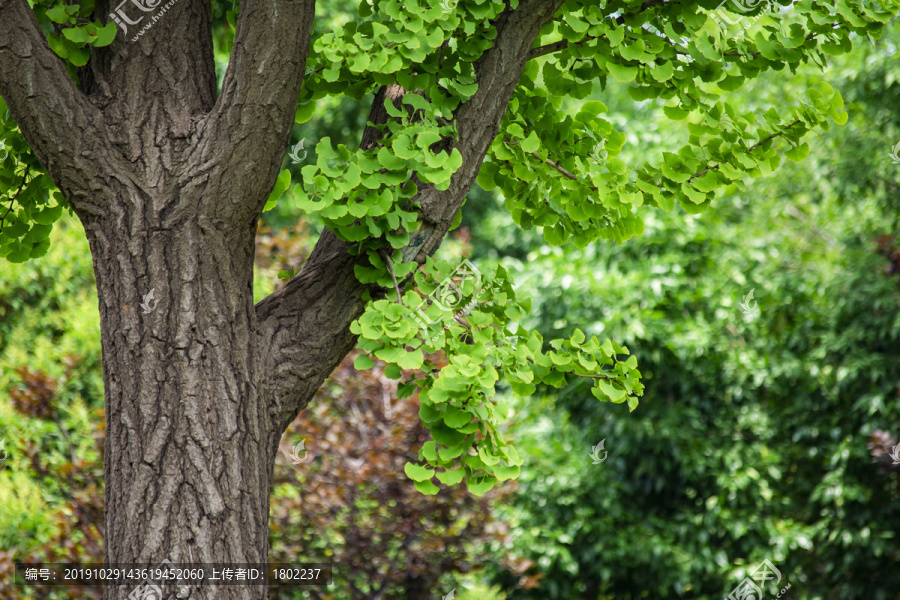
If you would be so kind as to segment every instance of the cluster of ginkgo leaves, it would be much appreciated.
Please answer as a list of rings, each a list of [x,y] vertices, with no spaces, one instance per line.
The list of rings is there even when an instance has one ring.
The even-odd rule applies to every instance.
[[[0,97],[0,258],[13,262],[22,262],[45,255],[49,249],[49,237],[53,224],[58,220],[67,204],[27,145],[11,117],[4,101]]]
[[[481,275],[455,282],[453,265],[428,259],[399,303],[381,299],[371,303],[364,314],[350,326],[359,337],[359,347],[366,353],[359,356],[354,365],[361,370],[373,366],[373,356],[388,363],[384,374],[395,379],[406,377],[398,386],[398,394],[403,398],[418,390],[421,419],[434,439],[425,444],[419,454],[425,465],[407,464],[406,472],[420,491],[429,495],[439,491],[432,478],[450,486],[465,479],[468,489],[480,496],[498,482],[517,476],[522,463],[514,446],[503,437],[500,426],[510,413],[505,401],[496,397],[496,387],[502,374],[514,392],[525,396],[534,393],[538,384],[560,387],[573,377],[594,378],[593,394],[600,400],[628,404],[633,411],[643,390],[635,356],[629,356],[627,349],[608,339],[601,343],[595,336],[589,339],[577,329],[569,340],[553,340],[546,349],[542,337],[537,332],[511,331],[511,325],[526,315],[532,302],[518,299],[505,270],[499,266],[491,276]],[[431,358],[439,349],[444,351],[450,364],[440,367]],[[413,288],[429,295],[423,299]]]
[[[446,191],[452,176],[462,164],[462,154],[452,145],[457,136],[453,112],[477,91],[473,62],[490,46],[497,32],[491,23],[506,7],[504,2],[460,3],[451,11],[436,2],[386,0],[379,2],[361,2],[357,21],[346,24],[339,33],[329,32],[313,41],[307,76],[295,118],[300,124],[311,117],[318,99],[336,94],[360,98],[376,85],[400,84],[408,92],[397,105],[385,99],[389,120],[376,126],[383,138],[376,147],[352,152],[340,144],[335,152],[328,137],[318,142],[316,164],[302,167],[303,180],[292,188],[292,196],[306,213],[317,213],[341,239],[360,243],[355,252],[365,252],[379,273],[378,282],[384,285],[391,280],[378,250],[389,245],[396,251],[410,244],[409,234],[419,227],[414,198],[421,183]],[[394,276],[405,276],[415,267],[414,263],[402,264],[401,253],[392,252]],[[272,207],[280,192],[275,190],[268,206]]]
[[[851,37],[878,37],[884,24],[897,12],[897,2],[821,2],[784,0],[756,3],[756,9],[732,25],[742,5],[726,3],[717,11],[733,11],[726,20],[715,10],[720,0],[693,3],[657,2],[566,2],[557,19],[547,26],[537,47],[553,49],[544,56],[539,48],[526,70],[478,180],[485,189],[501,188],[514,221],[523,227],[541,226],[547,242],[556,246],[570,240],[580,248],[599,237],[622,242],[644,230],[637,208],[646,205],[672,211],[677,201],[686,212],[696,214],[708,207],[716,191],[777,168],[782,150],[789,159],[801,160],[809,151],[801,139],[816,126],[826,127],[829,116],[842,125],[846,120],[841,97],[827,83],[810,90],[798,106],[773,108],[762,115],[744,112],[726,100],[727,94],[765,71],[795,71],[803,62],[824,65],[827,56],[849,51]],[[603,116],[605,105],[588,101],[574,118],[559,111],[562,97],[587,99],[597,82],[604,87],[611,80],[626,85],[634,101],[661,103],[668,118],[686,122],[690,141],[677,150],[632,167],[617,157],[625,139]]]
[[[726,100],[727,94],[767,70],[793,70],[810,61],[824,65],[826,56],[848,51],[850,36],[876,37],[898,5],[840,1],[833,4],[807,2],[762,3],[743,27],[727,27],[714,11],[719,3],[593,2],[569,0],[542,32],[478,178],[484,189],[501,189],[514,222],[526,229],[539,225],[548,243],[583,246],[599,238],[622,242],[644,230],[638,209],[645,205],[672,211],[677,203],[689,214],[704,211],[718,190],[776,169],[783,155],[800,161],[809,150],[802,137],[831,118],[840,125],[846,120],[841,97],[827,82],[810,89],[798,105],[757,114],[741,111]],[[327,173],[321,163],[304,169],[303,192],[294,191],[304,209],[339,215],[327,224],[368,252],[371,267],[356,270],[360,280],[390,289],[392,279],[408,277],[415,266],[401,263],[401,250],[419,224],[406,214],[415,212],[413,176],[444,190],[457,165],[453,151],[452,111],[475,91],[471,65],[496,35],[489,20],[503,3],[463,0],[447,13],[426,2],[373,1],[360,3],[359,22],[315,41],[311,75],[297,116],[308,118],[316,99],[332,92],[357,96],[377,85],[398,83],[407,91],[405,112],[386,102],[392,118],[378,147],[355,154],[339,148],[354,183],[358,172],[348,166],[367,156],[362,192],[342,193],[320,173],[341,181],[345,173]],[[410,311],[422,300],[413,291],[397,289],[398,301],[374,300],[354,327],[363,349],[399,368],[423,368],[426,376],[413,382],[419,389],[423,421],[435,437],[421,452],[427,466],[410,465],[406,472],[423,492],[436,492],[432,476],[449,485],[464,478],[476,493],[517,472],[518,456],[496,430],[506,411],[493,397],[501,374],[517,393],[532,393],[536,384],[562,384],[566,373],[596,378],[595,395],[635,406],[641,389],[634,358],[618,361],[625,349],[575,334],[571,340],[550,342],[557,352],[543,353],[544,343],[536,333],[508,336],[507,324],[528,307],[516,303],[510,287],[508,297],[484,299],[482,290],[475,308],[462,319],[444,310],[442,331],[419,338]],[[634,101],[661,103],[668,118],[686,122],[688,144],[634,167],[617,158],[627,137],[604,118],[605,105],[588,101],[574,117],[559,112],[562,96],[586,99],[598,81],[604,87],[610,79],[627,86]],[[443,348],[451,362],[439,372],[430,370],[421,353]],[[393,247],[390,265],[376,249],[380,244]],[[501,272],[493,289],[512,286]],[[424,271],[438,280],[441,272],[429,262]],[[441,166],[440,182],[428,178]],[[381,195],[395,189],[391,203]],[[414,279],[425,294],[428,283]],[[382,217],[398,211],[393,223]]]
[[[478,178],[484,189],[501,189],[513,219],[524,228],[540,226],[547,241],[555,246],[570,240],[579,247],[600,238],[622,242],[644,230],[637,208],[646,205],[672,210],[677,202],[688,212],[697,213],[708,207],[717,190],[777,168],[782,147],[787,158],[799,160],[809,151],[801,138],[830,115],[839,124],[846,120],[841,97],[827,83],[808,91],[809,99],[788,110],[773,109],[762,115],[741,112],[723,97],[766,70],[791,69],[810,61],[823,65],[827,56],[848,51],[851,36],[876,37],[897,7],[897,2],[759,2],[747,27],[729,27],[716,14],[716,0],[695,3],[635,2],[602,3],[568,0],[542,33]],[[303,180],[292,191],[303,210],[320,214],[342,239],[361,242],[360,251],[387,245],[401,249],[418,225],[415,221],[415,180],[445,190],[462,159],[452,146],[456,134],[452,115],[477,89],[472,65],[498,35],[492,21],[507,8],[503,1],[479,0],[442,3],[419,0],[363,0],[356,20],[313,41],[312,72],[304,87],[297,113],[298,123],[310,118],[317,100],[332,93],[360,98],[376,85],[399,84],[406,90],[403,111],[386,102],[393,120],[379,127],[385,136],[377,148],[352,152],[341,146],[336,153],[327,139],[318,143],[319,161],[303,169]],[[688,119],[689,143],[635,167],[617,158],[626,137],[601,116],[607,109],[601,102],[587,102],[575,117],[559,113],[561,97],[587,98],[598,81],[604,87],[609,77],[627,85],[634,100],[664,102],[666,115],[675,120]],[[268,206],[289,186],[286,170]],[[396,273],[409,273],[395,252]],[[727,3],[721,10],[739,11]]]
[[[61,3],[56,0],[39,0],[31,2],[38,22],[46,33],[48,44],[53,51],[64,60],[72,73],[72,67],[84,67],[90,58],[90,48],[108,46],[114,40],[117,29],[114,21],[103,25],[95,21],[95,0],[82,0],[77,4]]]

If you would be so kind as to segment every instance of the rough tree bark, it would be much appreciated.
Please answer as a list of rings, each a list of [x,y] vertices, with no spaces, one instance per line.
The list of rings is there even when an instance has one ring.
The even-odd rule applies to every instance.
[[[105,467],[107,524],[106,561],[113,563],[204,562],[266,562],[270,484],[277,450],[282,433],[356,341],[348,326],[364,309],[363,286],[353,277],[354,260],[343,243],[326,230],[302,271],[282,289],[253,306],[252,275],[256,224],[277,176],[290,133],[308,51],[315,0],[246,0],[242,3],[233,50],[221,93],[216,96],[209,1],[180,0],[136,42],[120,37],[109,47],[92,50],[91,61],[79,73],[80,90],[47,44],[26,0],[0,0],[0,91],[25,138],[84,225],[90,244],[99,297],[107,424]],[[403,255],[421,261],[436,250],[476,176],[540,29],[562,4],[562,0],[527,0],[498,18],[496,44],[475,63],[479,90],[456,113],[463,164],[446,192],[423,185],[419,193],[422,226]],[[266,591],[257,587],[222,586],[215,590],[192,590],[191,598],[262,599]],[[139,305],[151,290],[158,303],[148,314]],[[108,15],[115,7],[107,0],[98,0],[96,15]],[[106,600],[124,598],[129,590],[107,587]],[[376,101],[371,118],[386,118]],[[378,93],[399,96],[404,91],[393,88]],[[360,143],[374,144],[371,129]]]

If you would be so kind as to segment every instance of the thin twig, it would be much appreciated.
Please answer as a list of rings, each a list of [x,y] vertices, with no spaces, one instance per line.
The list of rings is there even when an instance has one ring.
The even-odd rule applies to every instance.
[[[801,123],[800,119],[787,126],[782,130],[774,133],[761,140],[748,148],[744,154],[750,154],[755,149],[777,137],[783,136],[786,131]],[[691,176],[687,181],[689,183],[696,178],[700,177],[710,171],[719,169],[722,163],[717,163],[716,165],[709,167]]]
[[[562,40],[532,49],[531,49],[526,60],[531,60],[567,48],[570,44],[568,40]],[[619,16],[615,21],[620,26],[624,25],[626,17],[633,18],[652,7],[668,4],[668,0],[646,0],[637,12]],[[586,36],[582,40],[570,43],[574,46],[589,41],[595,40],[600,38],[596,36]]]
[[[542,158],[538,152],[530,152],[531,155],[543,161],[547,164],[555,169],[566,177],[574,181],[579,181],[578,177],[562,167],[556,162],[548,158],[546,159]],[[519,145],[520,142],[516,140],[511,140],[504,138],[504,142],[512,146]]]
[[[384,261],[387,266],[392,278],[393,284],[397,295],[398,303],[402,304],[402,299],[397,279],[392,266],[392,262],[385,249],[382,249],[382,257]]]
[[[557,163],[553,161],[549,159],[543,159],[545,163],[552,167],[558,171],[563,175],[571,180],[578,181],[578,177],[568,171],[562,167]],[[530,153],[539,159],[543,158],[536,152]]]
[[[18,189],[14,195],[10,199],[10,203],[9,207],[6,212],[0,220],[0,232],[2,232],[3,225],[5,220],[12,208],[15,201],[19,195],[22,190],[27,179],[28,174],[30,170],[30,165],[26,165],[22,180]]]

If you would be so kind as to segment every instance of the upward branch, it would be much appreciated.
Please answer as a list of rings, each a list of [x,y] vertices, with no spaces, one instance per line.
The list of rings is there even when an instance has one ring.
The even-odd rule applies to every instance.
[[[199,127],[200,140],[194,160],[205,169],[210,159],[218,158],[208,180],[218,190],[208,196],[235,199],[232,203],[218,203],[214,208],[216,216],[236,224],[255,223],[275,182],[290,135],[308,54],[316,0],[253,0],[242,4],[233,48],[220,95],[213,110]]]
[[[283,288],[258,304],[256,308],[263,338],[261,346],[268,349],[264,365],[272,412],[277,414],[275,421],[285,427],[306,404],[324,379],[355,343],[355,336],[349,332],[349,324],[366,308],[361,296],[365,288],[354,276],[354,267],[359,260],[347,254],[348,244],[339,240],[331,231],[325,231],[302,272]],[[493,45],[474,64],[478,88],[475,94],[455,111],[459,140],[456,146],[463,158],[462,165],[453,176],[447,190],[438,190],[432,185],[422,185],[413,200],[421,206],[420,220],[423,225],[415,245],[403,250],[405,260],[422,260],[437,249],[475,179],[528,59],[528,52],[541,29],[552,17],[564,0],[528,0],[520,3],[518,9],[505,11],[496,21],[497,36]],[[381,108],[375,105],[373,115]]]
[[[124,161],[113,151],[105,133],[102,114],[77,88],[60,59],[50,49],[27,0],[0,0],[0,94],[6,102],[27,143],[74,208],[96,213],[104,211],[100,200],[91,191],[90,181],[98,176],[104,163],[126,168]]]

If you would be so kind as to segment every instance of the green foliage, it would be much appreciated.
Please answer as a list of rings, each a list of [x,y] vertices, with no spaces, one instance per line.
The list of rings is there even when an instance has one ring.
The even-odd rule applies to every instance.
[[[795,70],[804,63],[824,64],[825,55],[848,51],[850,35],[876,38],[896,5],[873,9],[861,3],[842,4],[837,11],[808,2],[794,4],[786,16],[759,18],[745,36],[726,37],[711,14],[699,7],[663,5],[646,8],[638,1],[616,8],[569,1],[540,37],[537,47],[559,43],[555,52],[534,58],[527,67],[479,175],[482,188],[501,191],[514,222],[526,230],[538,226],[547,242],[557,246],[569,241],[580,248],[599,238],[623,242],[645,230],[638,209],[645,205],[672,211],[676,200],[689,214],[705,210],[718,189],[743,186],[742,179],[772,172],[780,163],[778,138],[788,145],[784,155],[800,161],[810,149],[802,139],[830,117],[840,124],[846,120],[841,96],[826,82],[807,89],[805,101],[787,111],[740,112],[725,97],[767,71]],[[316,146],[316,162],[301,168],[303,180],[291,190],[298,208],[315,216],[368,257],[369,265],[356,268],[359,280],[389,290],[394,287],[401,301],[373,300],[353,328],[362,350],[395,366],[392,375],[424,366],[427,376],[404,382],[419,388],[424,420],[436,443],[421,459],[441,471],[406,470],[422,492],[436,493],[432,477],[446,482],[461,479],[462,468],[469,488],[479,493],[517,469],[519,459],[496,431],[501,414],[492,398],[501,375],[518,394],[531,394],[539,384],[564,385],[568,374],[595,378],[594,396],[635,407],[642,388],[634,359],[617,360],[627,350],[596,338],[551,342],[555,352],[546,353],[542,336],[520,330],[513,337],[508,327],[528,311],[517,303],[505,271],[478,290],[460,289],[465,319],[434,302],[417,319],[441,327],[420,336],[413,323],[420,297],[403,284],[415,267],[401,258],[421,227],[412,201],[418,189],[412,178],[443,191],[462,162],[455,141],[454,110],[477,91],[472,64],[497,36],[491,21],[504,8],[501,2],[461,2],[450,12],[421,2],[362,1],[358,20],[346,22],[340,33],[322,32],[315,40],[296,121],[307,121],[319,99],[338,94],[359,98],[375,85],[399,84],[407,92],[399,105],[384,101],[389,117],[376,147],[354,151],[325,137]],[[602,116],[607,106],[597,101],[586,102],[572,117],[560,110],[564,98],[583,100],[610,75],[620,82],[634,82],[628,92],[636,101],[661,100],[667,118],[688,122],[688,144],[634,168],[620,158],[627,137]],[[431,293],[426,275],[438,282],[443,271],[430,262],[412,280],[423,294]],[[423,351],[445,350],[450,364],[438,370],[423,357]],[[483,290],[506,286],[495,298]],[[498,476],[494,464],[502,459],[506,464]]]
[[[84,67],[90,58],[90,48],[108,46],[114,40],[117,30],[116,24],[111,21],[103,26],[97,21],[93,21],[95,0],[85,0],[80,4],[61,4],[53,0],[38,0],[31,3],[38,22],[47,34],[47,41],[51,49],[66,62],[70,72],[74,74],[74,67]]]
[[[9,114],[5,102],[0,98],[0,257],[12,263],[19,263],[46,255],[50,244],[49,236],[53,225],[68,205],[29,149]]]
[[[356,550],[348,539],[386,540],[376,563],[396,558],[408,531],[431,518],[421,505],[402,522],[394,513],[413,502],[441,502],[468,489],[478,495],[518,475],[522,493],[509,514],[518,534],[511,554],[534,559],[531,568],[496,573],[509,598],[721,598],[762,558],[771,558],[802,597],[889,600],[897,588],[897,472],[880,472],[866,444],[875,429],[897,430],[898,335],[896,265],[878,255],[873,242],[900,235],[897,184],[886,153],[900,138],[900,84],[895,51],[884,44],[835,59],[826,85],[810,67],[852,50],[850,39],[876,37],[894,4],[787,2],[725,26],[702,6],[661,3],[638,13],[639,1],[608,6],[569,0],[538,43],[566,42],[561,51],[531,60],[478,179],[484,190],[503,192],[495,204],[481,189],[470,194],[463,220],[477,235],[483,272],[462,281],[453,261],[429,260],[421,271],[401,261],[419,226],[411,176],[443,186],[455,171],[453,110],[472,93],[471,64],[490,43],[498,2],[463,0],[450,12],[391,2],[362,3],[356,16],[336,9],[320,20],[297,120],[320,141],[306,166],[283,171],[266,208],[281,219],[298,208],[338,231],[370,258],[356,275],[377,288],[364,315],[353,325],[364,351],[353,363],[379,382],[379,395],[366,396],[368,409],[385,393],[384,374],[398,380],[399,395],[419,401],[419,417],[431,434],[390,440],[392,473],[403,470],[425,496],[383,503],[362,475],[356,483],[369,496],[338,508],[328,494],[356,494],[339,463],[303,483],[320,487],[302,498],[281,481],[273,502],[273,552]],[[0,103],[0,206],[12,208],[0,239],[0,253],[10,261],[49,253],[37,262],[7,265],[0,273],[0,427],[10,457],[0,471],[0,525],[0,538],[24,552],[55,544],[67,521],[47,511],[65,506],[72,448],[56,422],[13,411],[5,398],[26,385],[14,369],[25,365],[58,383],[52,406],[75,441],[74,452],[96,466],[100,459],[89,438],[91,411],[102,403],[97,314],[86,241]],[[395,108],[378,147],[350,152],[362,124],[359,101],[377,85],[394,82],[416,91]],[[274,258],[256,273],[256,300],[300,268],[310,248],[294,253],[261,232],[260,243]],[[330,528],[320,537],[297,518],[313,501]],[[634,404],[643,391],[642,410],[630,415],[597,405],[597,400]],[[743,317],[736,306],[753,287],[760,313]],[[336,435],[331,450],[356,459],[359,445]],[[593,466],[588,451],[604,438],[610,459]],[[233,36],[224,25],[215,31],[220,55]],[[46,473],[30,471],[28,451],[35,446]],[[622,241],[644,232],[620,247],[587,244],[596,238]],[[454,512],[437,537],[459,533]],[[334,393],[357,388],[345,380],[326,385]],[[80,38],[68,20],[60,39]],[[80,355],[71,372],[59,356]],[[371,448],[366,463],[387,468]],[[456,597],[487,597],[486,587]],[[363,564],[369,549],[361,546],[354,560]],[[744,183],[777,167],[773,177]],[[214,5],[221,21],[231,6]],[[352,508],[360,522],[342,522]],[[489,271],[498,254],[511,255]]]
[[[327,137],[317,143],[317,163],[302,168],[303,182],[292,191],[299,207],[309,214],[320,214],[326,224],[343,239],[351,241],[383,240],[369,247],[388,245],[399,249],[409,243],[408,234],[418,229],[416,209],[409,201],[418,190],[411,176],[442,191],[448,189],[451,177],[462,164],[461,153],[449,144],[456,136],[452,113],[477,91],[471,63],[488,47],[496,33],[490,23],[506,6],[497,0],[447,12],[438,4],[414,1],[383,0],[372,3],[360,2],[359,20],[346,23],[339,34],[324,31],[314,41],[308,64],[312,71],[306,80],[296,116],[299,124],[308,119],[318,101],[327,96],[340,94],[358,99],[376,85],[400,84],[404,89],[422,91],[405,95],[398,107],[386,100],[385,105],[391,118],[387,124],[378,126],[384,137],[378,147],[351,152],[340,143],[335,151]],[[456,43],[455,34],[469,37],[465,45]]]
[[[510,412],[505,401],[496,399],[496,386],[502,374],[514,392],[526,396],[534,393],[541,383],[556,387],[566,384],[567,376],[595,378],[594,396],[618,403],[627,401],[633,411],[643,390],[635,356],[619,359],[629,351],[608,339],[601,344],[596,336],[589,339],[578,329],[568,340],[552,340],[549,345],[553,350],[545,350],[542,336],[536,332],[512,334],[510,326],[530,311],[530,300],[518,300],[505,270],[499,266],[492,275],[483,275],[470,263],[454,268],[448,263],[441,264],[429,258],[414,278],[417,288],[431,299],[430,304],[413,291],[407,291],[401,303],[379,300],[370,304],[364,314],[350,326],[352,332],[360,335],[359,348],[391,365],[385,371],[389,377],[401,378],[404,370],[422,370],[407,377],[397,392],[404,396],[417,389],[421,404],[420,417],[434,439],[424,445],[419,457],[430,467],[407,464],[406,473],[420,491],[429,495],[439,491],[432,478],[450,486],[464,479],[470,491],[480,496],[497,482],[518,476],[522,462],[513,444],[505,439],[499,427]],[[449,358],[449,364],[440,364],[424,355],[443,348]],[[374,361],[362,354],[355,366],[367,369]]]
[[[708,207],[717,190],[776,169],[780,162],[775,140],[779,138],[788,143],[787,157],[799,161],[805,151],[801,141],[814,127],[827,127],[827,115],[840,124],[846,120],[841,97],[827,84],[807,91],[809,99],[787,111],[771,109],[760,115],[740,111],[725,99],[726,93],[769,70],[794,69],[809,61],[824,65],[826,55],[849,51],[851,35],[878,38],[883,25],[898,6],[888,3],[876,10],[862,3],[842,4],[836,11],[824,4],[809,2],[793,3],[786,14],[761,17],[746,36],[724,36],[714,18],[699,6],[667,3],[649,10],[643,2],[631,2],[613,7],[567,2],[567,13],[546,27],[539,44],[561,43],[562,48],[528,66],[478,179],[485,189],[501,188],[514,221],[525,229],[541,225],[546,242],[556,246],[569,241],[580,248],[599,238],[622,242],[643,232],[644,224],[636,209],[644,205],[672,210],[677,200],[686,211],[694,214]],[[573,117],[559,110],[563,100],[588,98],[596,81],[605,87],[609,76],[621,83],[633,83],[627,90],[636,101],[664,101],[666,117],[678,121],[689,119],[690,139],[676,152],[663,153],[662,162],[651,160],[632,168],[619,157],[626,137],[601,116],[607,109],[601,102],[586,102]],[[608,18],[613,9],[625,15],[616,19]],[[607,158],[597,161],[597,150],[602,149]]]
[[[722,599],[766,557],[780,569],[795,598],[893,598],[900,582],[896,575],[897,469],[879,465],[871,439],[876,431],[900,432],[897,382],[900,377],[897,238],[900,228],[896,170],[887,153],[900,138],[900,96],[895,49],[882,42],[871,50],[859,49],[836,62],[830,81],[847,102],[849,122],[809,139],[809,157],[800,165],[788,163],[772,177],[733,188],[698,220],[676,214],[648,217],[644,237],[619,247],[593,246],[577,252],[544,246],[506,264],[519,283],[518,291],[535,299],[530,322],[548,338],[576,327],[624,340],[640,359],[645,387],[641,410],[627,418],[599,408],[583,385],[570,385],[557,392],[541,388],[529,401],[509,400],[518,422],[513,434],[524,462],[517,505],[508,515],[518,534],[510,553],[536,563],[526,574],[502,572],[495,578],[513,598],[691,598]],[[817,78],[802,68],[793,82],[766,80],[746,86],[737,97],[742,107],[757,112],[782,97],[798,97]],[[645,114],[637,151],[645,155],[670,142],[677,133],[659,125],[664,115]],[[497,228],[498,218],[481,218],[472,223],[477,248],[496,252],[495,240],[511,238]],[[754,288],[759,313],[743,315],[737,305]],[[589,452],[603,438],[610,457],[601,464],[592,464]],[[524,589],[521,577],[530,577],[536,587]]]
[[[11,558],[35,560],[50,559],[90,562],[102,559],[102,546],[98,528],[102,528],[102,446],[97,445],[93,433],[103,427],[103,385],[100,356],[99,317],[88,244],[80,224],[71,216],[63,215],[51,234],[52,246],[42,259],[22,264],[8,264],[0,272],[0,439],[5,441],[6,460],[0,466],[0,536],[4,550],[0,557],[4,569]],[[0,598],[26,598],[21,589],[7,588],[0,582]],[[84,593],[85,598],[98,597]]]
[[[487,559],[488,542],[499,543],[506,528],[490,519],[491,505],[507,497],[513,488],[508,484],[479,499],[460,486],[432,495],[424,495],[402,478],[403,463],[414,460],[425,436],[418,414],[418,400],[413,396],[401,400],[393,396],[394,382],[385,376],[383,363],[378,362],[359,372],[352,367],[354,356],[351,352],[320,390],[317,402],[295,420],[283,438],[282,453],[304,438],[310,460],[302,465],[276,465],[272,508],[271,539],[273,560],[312,561],[326,555],[336,567],[335,585],[310,597],[351,599],[363,594],[382,593],[385,598],[427,597],[425,590],[437,590],[440,576]],[[288,598],[290,587],[278,598]]]
[[[25,474],[3,469],[0,473],[0,543],[6,549],[20,542],[23,532],[40,537],[45,537],[49,535],[51,525],[45,517],[46,506],[39,489],[35,487]]]

